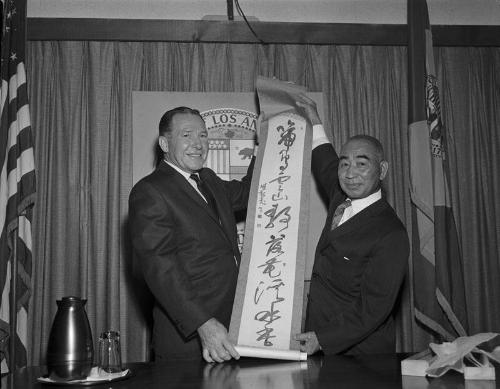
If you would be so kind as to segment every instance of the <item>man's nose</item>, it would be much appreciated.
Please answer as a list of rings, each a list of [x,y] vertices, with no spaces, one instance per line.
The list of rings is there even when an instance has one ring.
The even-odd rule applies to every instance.
[[[202,147],[202,142],[200,137],[194,137],[192,141],[192,146],[196,148],[201,149]]]
[[[355,168],[351,165],[347,167],[345,171],[345,177],[348,178],[352,178],[356,175],[355,172]]]

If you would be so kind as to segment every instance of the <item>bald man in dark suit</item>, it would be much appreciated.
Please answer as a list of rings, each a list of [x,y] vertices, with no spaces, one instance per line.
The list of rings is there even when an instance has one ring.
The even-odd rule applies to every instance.
[[[142,274],[155,299],[153,314],[153,346],[157,360],[203,358],[209,362],[222,362],[239,356],[228,337],[227,330],[230,321],[240,261],[234,212],[247,208],[253,163],[253,159],[249,167],[250,174],[241,181],[222,181],[212,170],[203,167],[208,151],[208,133],[204,122],[198,111],[185,107],[179,107],[164,114],[159,124],[159,145],[165,155],[155,171],[137,183],[132,190],[129,201],[129,221],[135,266],[142,270]]]
[[[297,104],[304,109],[313,126],[313,141],[312,170],[318,184],[329,200],[326,222],[317,246],[310,287],[306,317],[306,333],[295,336],[301,343],[301,350],[311,354],[320,350],[328,354],[359,354],[395,352],[395,333],[393,316],[398,295],[406,273],[409,245],[406,229],[392,208],[382,196],[381,183],[388,171],[388,163],[385,159],[382,146],[377,139],[366,135],[354,136],[341,148],[339,157],[326,138],[313,101],[304,96]]]

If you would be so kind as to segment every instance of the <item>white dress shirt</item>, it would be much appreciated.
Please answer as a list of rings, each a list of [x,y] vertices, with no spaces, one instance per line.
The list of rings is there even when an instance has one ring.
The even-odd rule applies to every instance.
[[[197,185],[195,181],[194,180],[190,178],[191,173],[186,172],[170,162],[165,159],[164,160],[165,162],[174,169],[181,174],[196,191],[197,191],[204,201],[208,203],[204,196],[202,194],[199,190]]]
[[[338,225],[342,224],[355,215],[372,204],[381,199],[381,189],[364,198],[358,199],[351,199],[351,207],[346,208],[340,221]]]

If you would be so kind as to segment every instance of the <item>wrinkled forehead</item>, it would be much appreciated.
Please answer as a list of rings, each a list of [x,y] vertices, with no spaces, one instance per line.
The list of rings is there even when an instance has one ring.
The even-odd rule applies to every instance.
[[[172,129],[177,130],[187,129],[191,128],[192,129],[197,129],[195,128],[206,130],[206,126],[204,120],[198,115],[190,113],[178,113],[173,116],[171,125]]]
[[[377,160],[381,158],[377,154],[377,149],[375,145],[371,142],[367,140],[363,139],[354,139],[347,142],[342,148],[340,154],[340,158],[350,158],[367,157],[371,160]]]

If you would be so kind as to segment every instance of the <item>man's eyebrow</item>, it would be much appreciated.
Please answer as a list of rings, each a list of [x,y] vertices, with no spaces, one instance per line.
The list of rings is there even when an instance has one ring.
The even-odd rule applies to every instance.
[[[357,155],[354,157],[358,159],[359,158],[370,160],[372,159],[370,158],[366,155],[364,154],[360,154],[362,155]]]

